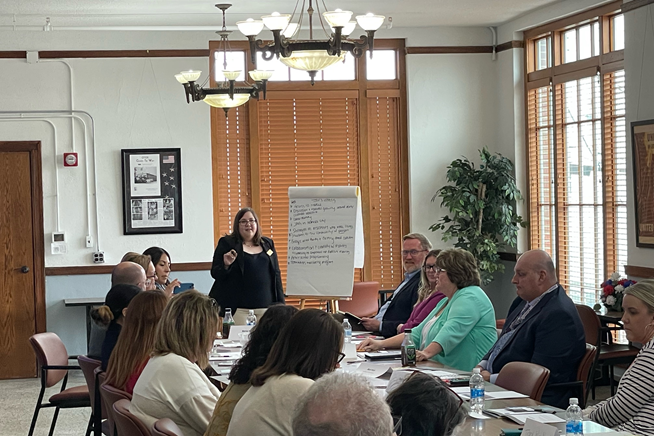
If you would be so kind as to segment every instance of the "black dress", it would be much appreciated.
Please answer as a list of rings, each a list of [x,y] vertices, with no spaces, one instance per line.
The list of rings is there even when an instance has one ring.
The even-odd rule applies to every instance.
[[[244,252],[241,241],[230,235],[221,238],[215,251],[211,270],[211,274],[215,281],[209,295],[219,303],[222,317],[226,308],[230,308],[234,314],[238,308],[264,308],[276,303],[284,303],[284,296],[277,255],[272,239],[263,236],[261,240],[262,253],[252,255]],[[233,249],[237,252],[236,260],[225,270],[223,255]]]

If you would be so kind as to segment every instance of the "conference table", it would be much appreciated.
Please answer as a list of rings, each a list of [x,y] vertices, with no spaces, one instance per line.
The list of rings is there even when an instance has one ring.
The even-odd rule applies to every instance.
[[[468,416],[463,424],[457,427],[453,435],[458,436],[499,436],[501,429],[516,429],[522,426],[506,418],[498,418],[478,419]],[[533,408],[546,405],[529,398],[516,398],[512,399],[501,399],[485,400],[485,409],[497,409],[511,407],[525,406]],[[417,362],[416,369],[441,370],[468,376],[472,373],[454,369],[433,361]],[[223,388],[228,382],[227,377],[230,367],[223,362],[219,364],[216,360],[211,360],[211,365],[218,374],[213,379],[218,383],[223,383]],[[603,433],[611,430],[593,422],[585,421],[584,426],[584,434]],[[214,353],[234,354],[237,349],[232,346],[228,348],[218,347],[214,349]],[[486,392],[506,391],[505,389],[490,383],[486,383]],[[398,365],[399,360],[375,360],[373,363]],[[565,420],[565,410],[545,406],[556,411],[556,415]],[[469,412],[469,403],[464,401],[462,406]],[[351,363],[342,363],[341,366],[347,366]],[[382,377],[391,377],[387,375]]]

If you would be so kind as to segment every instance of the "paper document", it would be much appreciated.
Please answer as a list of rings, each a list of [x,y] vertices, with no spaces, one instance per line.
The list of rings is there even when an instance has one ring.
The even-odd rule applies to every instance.
[[[370,377],[374,378],[379,377],[389,372],[392,372],[391,365],[389,364],[378,364],[367,362],[363,362],[353,372],[359,374],[365,375],[366,377]]]
[[[530,419],[527,419],[521,435],[528,436],[559,436],[559,431],[556,427]]]
[[[541,413],[536,413],[534,414],[517,414],[507,415],[507,419],[508,418],[515,422],[519,424],[525,424],[526,420],[529,419],[539,422],[548,424],[561,423],[565,423],[565,420],[553,414]]]
[[[523,398],[527,398],[528,396],[517,392],[511,391],[500,391],[490,392],[486,391],[485,394],[486,398],[493,399],[508,399]]]

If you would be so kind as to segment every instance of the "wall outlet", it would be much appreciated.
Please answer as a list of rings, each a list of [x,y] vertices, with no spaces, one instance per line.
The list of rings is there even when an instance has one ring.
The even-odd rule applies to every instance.
[[[100,264],[105,263],[104,252],[100,251],[93,253],[93,262],[96,264]]]
[[[93,237],[89,235],[90,236],[86,236],[85,242],[86,248],[93,248]]]

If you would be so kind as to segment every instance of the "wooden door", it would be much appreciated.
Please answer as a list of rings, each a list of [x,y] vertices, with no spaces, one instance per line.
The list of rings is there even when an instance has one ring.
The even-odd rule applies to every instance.
[[[41,167],[40,142],[0,142],[0,241],[0,363],[0,379],[32,377],[36,376],[36,363],[35,356],[29,343],[29,337],[37,332],[45,331],[44,272],[43,257],[44,248],[43,237]]]

